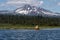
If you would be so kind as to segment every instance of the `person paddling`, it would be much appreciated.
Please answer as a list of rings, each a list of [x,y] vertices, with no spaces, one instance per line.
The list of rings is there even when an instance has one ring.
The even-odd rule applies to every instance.
[[[35,30],[39,30],[39,26],[37,24],[35,27]]]

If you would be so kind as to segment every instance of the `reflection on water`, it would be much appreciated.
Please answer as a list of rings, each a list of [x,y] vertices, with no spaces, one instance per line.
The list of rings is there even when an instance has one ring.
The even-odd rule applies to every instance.
[[[60,30],[0,30],[0,40],[60,40]]]

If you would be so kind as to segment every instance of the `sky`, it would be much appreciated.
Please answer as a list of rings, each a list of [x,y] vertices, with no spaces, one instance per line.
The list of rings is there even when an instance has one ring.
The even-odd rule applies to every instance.
[[[25,4],[29,4],[33,6],[41,7],[48,10],[55,12],[59,12],[60,14],[60,0],[0,0],[0,10],[14,10],[24,5]]]

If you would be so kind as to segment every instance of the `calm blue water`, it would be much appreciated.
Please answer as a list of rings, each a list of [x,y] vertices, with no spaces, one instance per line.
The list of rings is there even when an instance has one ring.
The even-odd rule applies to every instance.
[[[0,30],[0,40],[60,40],[60,30]]]

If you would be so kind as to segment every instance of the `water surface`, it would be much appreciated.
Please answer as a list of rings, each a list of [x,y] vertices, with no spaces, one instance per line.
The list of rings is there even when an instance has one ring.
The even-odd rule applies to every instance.
[[[56,29],[52,30],[0,30],[0,40],[60,40],[60,30],[54,30]]]

